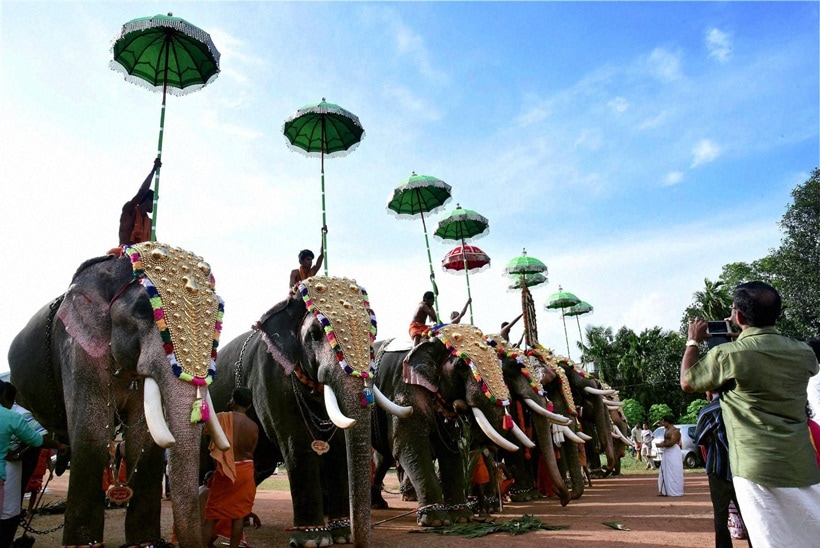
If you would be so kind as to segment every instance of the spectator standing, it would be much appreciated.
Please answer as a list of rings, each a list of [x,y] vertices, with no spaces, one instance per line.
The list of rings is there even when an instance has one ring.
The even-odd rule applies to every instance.
[[[641,461],[642,438],[641,433],[641,429],[640,425],[636,423],[631,432],[631,438],[633,442],[633,446],[634,454],[636,460]]]
[[[641,431],[642,444],[641,449],[641,455],[646,464],[646,469],[657,469],[651,452],[653,439],[653,432],[649,429],[647,424],[645,422]]]
[[[665,449],[661,462],[658,483],[659,495],[664,496],[676,497],[684,495],[684,481],[682,455],[680,445],[681,437],[680,430],[674,426],[674,417],[667,415],[661,419],[661,424],[665,429],[663,442],[656,445]]]
[[[721,391],[722,414],[729,442],[729,457],[735,490],[751,542],[757,548],[795,546],[815,546],[820,538],[820,521],[816,518],[820,504],[820,473],[806,424],[806,391],[809,379],[818,372],[817,359],[809,345],[781,335],[774,326],[781,311],[781,298],[774,288],[762,282],[747,282],[735,289],[730,319],[741,331],[735,341],[716,346],[698,361],[698,346],[708,337],[706,320],[698,318],[689,321],[688,338],[680,369],[680,385],[685,392]]]

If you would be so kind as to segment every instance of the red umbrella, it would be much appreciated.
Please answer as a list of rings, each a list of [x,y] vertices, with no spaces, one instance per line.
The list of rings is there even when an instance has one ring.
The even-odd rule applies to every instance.
[[[490,267],[490,257],[478,247],[469,245],[456,247],[447,253],[442,260],[442,266],[444,271],[456,271],[460,272],[466,269],[471,273],[482,271]]]

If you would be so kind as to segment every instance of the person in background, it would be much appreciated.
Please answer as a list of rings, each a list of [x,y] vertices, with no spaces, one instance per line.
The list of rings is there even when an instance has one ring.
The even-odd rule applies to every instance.
[[[816,517],[820,502],[820,475],[806,422],[807,385],[809,380],[819,369],[816,355],[807,344],[781,335],[774,326],[781,312],[781,298],[775,288],[763,282],[755,281],[741,284],[735,289],[730,319],[741,331],[736,340],[715,346],[700,360],[698,348],[700,343],[708,338],[706,319],[696,318],[689,321],[687,342],[680,368],[680,385],[685,392],[720,391],[722,416],[729,441],[729,457],[734,487],[751,542],[755,547],[816,546],[820,535],[820,520]]]
[[[681,438],[680,430],[674,426],[674,419],[670,414],[661,418],[661,424],[665,429],[663,442],[656,445],[665,449],[661,462],[658,481],[659,495],[664,496],[676,497],[684,495],[684,480],[682,454],[680,446]]]
[[[633,442],[633,446],[634,454],[636,460],[641,461],[642,456],[641,455],[642,442],[641,429],[640,425],[636,423],[631,432],[631,438]]]
[[[648,426],[645,422],[641,431],[642,446],[641,447],[641,455],[646,464],[646,469],[656,469],[656,466],[652,454],[653,431],[648,428]]]
[[[451,312],[450,319],[450,324],[459,324],[461,320],[465,314],[472,300],[470,296],[465,304],[461,312],[455,311]]]
[[[500,335],[505,341],[509,341],[509,334],[511,329],[515,324],[518,321],[523,317],[523,312],[510,322],[502,322],[501,326]]]

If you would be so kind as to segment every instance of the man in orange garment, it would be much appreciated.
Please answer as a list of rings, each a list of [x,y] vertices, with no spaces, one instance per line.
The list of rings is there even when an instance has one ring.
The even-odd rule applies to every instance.
[[[234,390],[229,407],[231,411],[219,413],[217,417],[226,435],[231,441],[231,447],[225,452],[218,450],[212,441],[210,445],[210,452],[215,461],[216,466],[205,510],[205,523],[203,527],[203,538],[207,540],[209,547],[215,548],[213,543],[217,538],[214,533],[216,522],[221,519],[231,520],[231,531],[230,548],[238,548],[243,532],[243,522],[245,517],[252,513],[256,490],[254,475],[253,454],[258,441],[258,425],[245,415],[252,404],[252,393],[248,387],[239,387]]]
[[[327,226],[322,226],[322,241],[320,245],[320,252],[315,265],[313,265],[314,253],[308,249],[301,250],[298,256],[300,267],[291,271],[289,281],[289,287],[291,290],[300,282],[308,278],[316,275],[323,263],[324,255],[324,236],[327,232]]]

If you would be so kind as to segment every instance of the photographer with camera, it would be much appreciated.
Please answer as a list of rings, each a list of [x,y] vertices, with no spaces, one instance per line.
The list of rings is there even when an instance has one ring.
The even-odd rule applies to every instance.
[[[774,325],[781,311],[781,298],[774,288],[762,282],[747,282],[735,289],[730,321],[741,330],[736,340],[715,346],[699,361],[699,344],[708,339],[706,320],[698,318],[689,321],[688,338],[680,369],[680,385],[685,392],[721,391],[722,413],[729,444],[729,456],[734,486],[751,542],[756,547],[813,546],[820,536],[820,520],[815,519],[820,503],[820,472],[806,426],[806,388],[810,377],[818,372],[818,363],[811,348],[807,345],[779,334]]]

